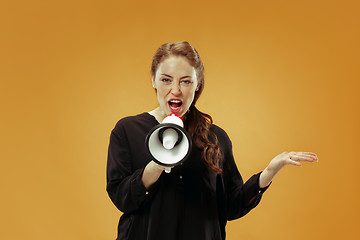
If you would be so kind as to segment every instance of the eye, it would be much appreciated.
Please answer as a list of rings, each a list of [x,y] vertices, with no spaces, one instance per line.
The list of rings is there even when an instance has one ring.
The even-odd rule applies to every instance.
[[[166,83],[171,83],[171,79],[167,78],[163,78],[162,77],[161,82]]]
[[[182,80],[181,83],[185,85],[189,85],[193,83],[192,82],[191,80]]]

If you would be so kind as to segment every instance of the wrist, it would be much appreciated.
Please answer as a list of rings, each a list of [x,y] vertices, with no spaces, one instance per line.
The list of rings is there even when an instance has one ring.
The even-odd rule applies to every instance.
[[[164,169],[161,169],[161,166],[154,162],[154,161],[150,161],[145,168],[143,173],[141,179],[146,189],[147,189],[158,180]]]
[[[272,168],[266,167],[262,172],[260,175],[259,180],[259,186],[260,188],[264,188],[268,186],[270,184],[277,173],[277,172],[279,172]]]

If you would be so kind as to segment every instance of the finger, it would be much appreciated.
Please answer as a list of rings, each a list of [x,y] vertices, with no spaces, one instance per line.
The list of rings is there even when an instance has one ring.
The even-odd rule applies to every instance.
[[[314,161],[318,161],[318,159],[317,155],[312,153],[313,154],[310,154],[306,152],[300,152],[296,155],[298,156],[307,157],[313,159]]]
[[[293,156],[289,159],[296,161],[303,161],[312,162],[317,161],[317,159],[313,157],[304,156],[300,156],[296,155],[294,156]]]
[[[300,154],[304,154],[308,155],[317,156],[315,153],[309,152],[297,152],[291,151],[293,152],[285,152],[281,153],[284,155],[287,154],[291,155]]]
[[[288,160],[287,158],[287,163],[293,165],[297,166],[301,166],[303,165],[299,162],[293,160],[289,158]]]
[[[294,152],[285,152],[283,153],[286,157],[290,158],[298,153]]]
[[[318,156],[314,153],[310,152],[300,152],[298,153],[303,154],[317,157]]]
[[[156,167],[160,170],[164,170],[173,168],[175,166],[165,166],[158,164],[156,164]]]

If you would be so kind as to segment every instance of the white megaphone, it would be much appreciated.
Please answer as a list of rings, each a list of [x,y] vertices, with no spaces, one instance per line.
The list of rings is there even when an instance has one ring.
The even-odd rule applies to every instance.
[[[182,163],[187,159],[191,152],[192,143],[191,138],[189,134],[183,127],[183,122],[180,116],[176,114],[172,113],[165,117],[161,124],[159,124],[150,130],[146,137],[145,143],[149,154],[152,159],[157,163],[163,166],[172,167],[178,165]],[[165,173],[170,173],[171,168],[165,168]]]

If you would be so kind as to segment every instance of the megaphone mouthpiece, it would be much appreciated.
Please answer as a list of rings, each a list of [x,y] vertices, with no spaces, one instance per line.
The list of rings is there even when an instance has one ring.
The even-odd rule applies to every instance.
[[[178,140],[178,134],[175,129],[169,128],[163,132],[163,144],[164,148],[168,149],[168,150],[173,148]]]

